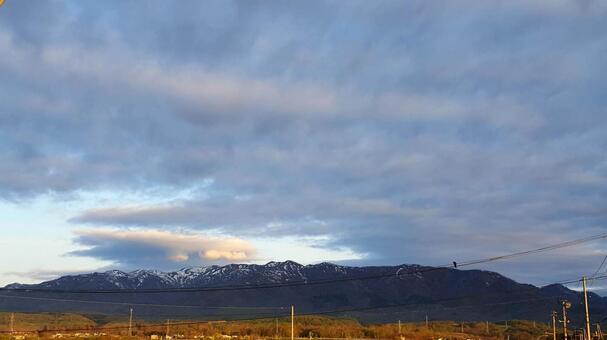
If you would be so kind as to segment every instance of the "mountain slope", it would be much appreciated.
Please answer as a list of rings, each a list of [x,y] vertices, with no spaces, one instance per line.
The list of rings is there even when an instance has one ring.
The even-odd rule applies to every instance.
[[[530,319],[546,322],[552,310],[559,310],[558,298],[565,297],[573,302],[572,322],[581,321],[581,295],[558,284],[542,288],[518,283],[495,272],[472,270],[441,269],[425,271],[432,268],[414,265],[365,267],[349,267],[325,263],[304,266],[291,261],[255,265],[235,264],[223,266],[195,267],[168,273],[156,271],[140,270],[130,272],[114,271],[68,276],[36,285],[11,284],[7,288],[39,288],[63,290],[93,290],[181,288],[279,284],[293,282],[337,281],[330,283],[241,290],[184,292],[109,294],[31,292],[3,291],[0,300],[0,310],[21,311],[77,312],[89,314],[124,314],[132,304],[138,317],[150,319],[161,318],[203,318],[226,319],[288,315],[288,306],[295,305],[298,314],[323,313],[338,310],[343,312],[336,314],[351,316],[367,322],[405,320],[423,320],[427,314],[431,320],[481,320]],[[592,312],[597,318],[606,315],[607,306],[599,296],[590,294]],[[339,281],[343,279],[382,276],[372,279]],[[400,273],[413,273],[396,276],[400,268]]]

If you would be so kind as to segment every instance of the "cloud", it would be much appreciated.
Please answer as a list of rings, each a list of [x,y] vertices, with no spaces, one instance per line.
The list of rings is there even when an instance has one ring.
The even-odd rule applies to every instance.
[[[559,242],[601,232],[607,220],[604,201],[607,196],[607,119],[605,113],[606,64],[605,5],[598,1],[488,2],[471,0],[463,3],[403,2],[304,2],[295,4],[235,2],[166,2],[147,7],[127,0],[116,4],[58,2],[41,13],[38,5],[16,1],[7,2],[0,12],[0,159],[0,198],[25,204],[42,195],[79,200],[101,191],[117,198],[126,193],[146,193],[141,200],[117,203],[88,201],[70,221],[72,227],[131,232],[151,229],[172,234],[180,230],[247,237],[324,237],[322,247],[347,248],[376,264],[410,262],[432,264],[488,256]],[[114,238],[106,235],[78,236],[82,244],[92,247],[87,254],[120,263],[171,266],[183,262],[238,261],[239,251],[204,246],[159,247],[162,242]],[[172,198],[185,191],[191,192],[187,198]],[[451,15],[465,6],[467,15]],[[591,261],[576,257],[589,270]]]
[[[53,280],[63,276],[72,275],[77,275],[89,273],[94,272],[100,272],[108,269],[106,268],[88,268],[86,269],[75,270],[71,269],[57,270],[40,269],[36,269],[28,271],[6,272],[4,274],[11,277],[19,278],[19,283],[27,283],[23,281],[35,282],[35,283]]]
[[[127,230],[105,229],[89,229],[75,231],[76,236],[75,241],[78,245],[85,247],[85,249],[73,251],[68,255],[77,256],[84,256],[111,261],[116,265],[126,267],[137,267],[171,269],[179,265],[200,265],[209,263],[246,262],[253,260],[257,250],[248,242],[237,238],[213,237],[200,234],[147,229]]]
[[[286,82],[278,77],[266,77],[259,79],[226,72],[213,72],[199,65],[167,65],[145,55],[124,53],[129,48],[119,45],[108,49],[98,50],[69,45],[48,45],[38,51],[19,45],[12,36],[4,33],[0,36],[0,49],[9,51],[9,55],[0,61],[6,67],[39,81],[43,78],[53,79],[63,77],[75,82],[85,82],[94,86],[96,90],[126,92],[146,96],[168,98],[187,110],[183,114],[188,121],[226,120],[245,119],[253,115],[258,119],[278,120],[283,119],[325,120],[337,119],[364,119],[371,111],[378,118],[390,121],[407,119],[421,121],[471,119],[501,126],[531,130],[542,124],[541,117],[529,107],[508,96],[471,96],[464,102],[459,98],[437,93],[407,93],[391,91],[376,91],[366,94],[363,89],[356,87],[345,90],[339,90],[325,85],[302,80]],[[51,104],[43,111],[66,110],[46,98],[35,97],[26,99],[25,106],[35,110],[40,101]],[[36,73],[32,73],[32,64],[38,69]]]

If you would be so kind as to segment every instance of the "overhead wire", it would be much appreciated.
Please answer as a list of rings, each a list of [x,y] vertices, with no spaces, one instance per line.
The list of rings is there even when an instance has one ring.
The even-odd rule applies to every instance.
[[[231,309],[240,310],[284,310],[291,307],[285,306],[214,306],[192,305],[185,305],[165,304],[149,303],[127,302],[102,301],[94,300],[72,299],[39,297],[0,294],[0,298],[42,301],[76,303],[90,304],[105,305],[148,307],[195,309],[210,309],[227,310]],[[557,284],[566,285],[581,282],[581,279],[571,279],[539,284],[536,287],[542,287]],[[607,275],[599,275],[587,277],[587,280],[597,280],[606,279]]]
[[[243,306],[244,307],[236,306],[213,306],[191,305],[158,304],[150,303],[122,302],[105,301],[72,299],[53,298],[24,296],[0,294],[0,298],[16,299],[40,301],[62,302],[66,302],[90,304],[112,305],[127,306],[152,307],[173,308],[196,309],[227,309],[254,310],[287,309],[290,307],[265,307]]]
[[[598,274],[600,272],[607,260],[607,254],[603,259],[600,265],[597,269],[593,274],[592,276],[594,276]]]
[[[321,311],[311,311],[296,314],[300,316],[326,315],[339,314],[389,308],[424,305],[419,302],[406,302],[404,303],[388,304],[372,306],[352,307]],[[540,301],[546,301],[555,300],[555,303],[559,303],[559,297],[550,296],[511,301],[504,301],[492,303],[480,304],[475,304],[460,306],[443,306],[432,310],[454,309],[514,304]],[[255,321],[290,316],[286,313],[284,314],[274,314],[269,316],[255,317],[250,317],[222,320],[207,320],[180,322],[173,322],[171,326],[196,325],[220,322]],[[109,327],[66,328],[29,330],[23,330],[19,332],[67,332],[90,331],[107,331],[127,329],[130,326],[115,326]],[[450,302],[466,299],[474,297],[479,298],[478,294],[440,299],[436,299],[428,302],[432,304]],[[131,326],[136,329],[145,328],[165,327],[166,323],[138,324]],[[567,281],[555,282],[552,284],[574,283],[580,281],[580,279]],[[607,274],[601,276],[593,277],[593,279],[607,279]],[[483,297],[491,296],[497,294],[487,294]],[[9,331],[0,331],[0,333],[6,333]],[[520,293],[531,293],[529,292],[520,291]],[[415,312],[408,309],[406,312]]]
[[[346,277],[331,279],[310,281],[306,280],[264,284],[254,284],[228,285],[199,287],[142,289],[137,288],[129,289],[58,289],[33,287],[17,288],[5,287],[0,289],[0,291],[23,292],[69,293],[103,294],[148,293],[166,293],[227,291],[276,288],[319,285],[343,282],[366,280],[394,277],[396,273],[391,272],[381,274],[353,277]],[[530,250],[517,252],[503,255],[480,259],[461,262],[454,262],[451,264],[429,267],[422,267],[406,271],[401,275],[413,275],[426,273],[435,271],[452,269],[486,263],[539,253],[573,246],[597,240],[607,238],[607,233],[587,237],[546,246]]]
[[[297,314],[298,317],[305,316],[324,315],[339,314],[371,310],[410,306],[412,305],[420,305],[420,303],[412,303],[390,304],[376,306],[356,307],[338,309],[332,310],[303,312]],[[283,314],[275,314],[267,316],[238,318],[234,319],[218,320],[207,320],[176,322],[172,322],[171,326],[175,327],[179,326],[207,324],[221,322],[233,322],[256,321],[287,317],[290,315],[287,313]],[[556,304],[559,301],[554,297],[543,297],[537,298],[481,304],[475,304],[460,306],[451,306],[443,307],[433,310],[448,310],[464,308],[483,307],[524,303],[542,301],[555,300]],[[42,333],[47,332],[61,332],[96,331],[100,332],[107,331],[128,329],[130,326],[114,326],[110,327],[65,328],[44,329],[13,331],[16,332],[38,332]],[[165,327],[166,323],[151,323],[147,324],[136,324],[130,327],[134,329],[144,329],[161,327]],[[419,310],[406,310],[407,313],[421,311]],[[444,299],[443,301],[452,301],[455,299]],[[0,333],[10,333],[10,331],[0,331]]]
[[[263,285],[242,285],[207,287],[167,289],[150,289],[138,290],[129,289],[111,290],[69,290],[27,288],[1,288],[0,291],[21,292],[47,292],[70,293],[111,293],[118,292],[122,293],[159,292],[186,292],[253,289],[299,285],[310,285],[388,277],[394,277],[394,273],[360,277],[350,277],[328,280],[287,282],[279,284]],[[551,245],[535,249],[498,256],[470,261],[435,267],[424,267],[407,271],[405,275],[419,274],[433,271],[474,265],[547,251],[576,245],[600,239],[607,238],[607,233]],[[113,302],[82,300],[56,299],[44,297],[28,297],[0,294],[4,298],[28,298],[38,300],[83,303],[115,304],[120,305],[180,308],[197,308],[218,309],[224,307],[175,305],[163,304],[145,304],[121,302]],[[376,306],[369,306],[346,308],[324,311],[313,311],[306,313],[298,313],[298,315],[320,315],[335,314],[369,310],[390,308],[421,304],[418,302],[408,303],[391,304]],[[89,328],[80,329],[36,330],[40,331],[61,331],[68,332],[72,331],[109,330],[123,329],[126,327],[98,328]],[[525,300],[499,302],[485,305],[507,304],[554,299],[554,297],[544,297]],[[472,297],[478,297],[478,295],[471,296],[432,300],[431,304],[459,300]],[[182,325],[208,323],[213,321],[206,320],[183,323],[174,323],[175,326]],[[589,279],[594,280],[606,279],[607,275],[597,275],[596,271]],[[552,283],[565,285],[581,281],[577,279]],[[147,324],[139,327],[155,327],[161,326],[165,324]],[[250,318],[243,319],[232,319],[229,321],[242,321],[255,320]],[[452,307],[442,307],[451,309],[464,308],[468,306],[454,306]],[[280,315],[263,316],[261,319],[274,318]],[[607,255],[599,267],[599,272],[607,260]],[[225,306],[225,308],[246,309],[241,307]],[[285,307],[275,307],[280,310]],[[266,310],[270,308],[258,307]],[[259,310],[256,306],[252,308]]]
[[[603,267],[607,260],[607,255],[605,255],[602,261],[597,269],[591,276],[595,276],[598,275]],[[588,283],[589,288],[591,288],[593,286],[594,282],[593,280],[589,280]]]

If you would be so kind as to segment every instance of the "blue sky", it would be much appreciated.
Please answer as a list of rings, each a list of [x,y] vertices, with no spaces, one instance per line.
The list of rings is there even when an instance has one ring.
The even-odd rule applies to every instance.
[[[178,269],[185,266],[292,259],[304,263],[330,261],[357,265],[415,263],[434,265],[509,253],[605,232],[607,216],[607,119],[605,90],[607,86],[607,7],[603,1],[317,1],[295,2],[219,1],[170,1],[34,2],[7,0],[0,12],[0,245],[10,260],[0,262],[0,283],[34,282],[67,273],[118,268]],[[604,241],[478,268],[499,271],[518,280],[539,284],[591,274],[607,253]]]

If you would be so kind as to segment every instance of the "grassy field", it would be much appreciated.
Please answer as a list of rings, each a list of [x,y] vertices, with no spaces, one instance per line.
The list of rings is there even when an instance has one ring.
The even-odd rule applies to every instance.
[[[402,323],[400,335],[397,324],[362,325],[354,319],[307,316],[295,318],[295,336],[301,338],[397,339],[411,340],[422,339],[503,339],[520,340],[535,339],[551,331],[548,325],[526,321],[510,321],[507,328],[504,324],[498,324],[474,322],[460,324],[452,321],[430,322],[427,328],[425,323]],[[128,322],[123,319],[118,321],[106,320],[101,322],[92,320],[98,318],[72,314],[36,314],[14,313],[14,334],[1,333],[0,339],[9,339],[19,335],[24,335],[28,338],[51,338],[60,334],[65,338],[111,339],[128,338]],[[290,318],[249,321],[222,322],[218,321],[207,323],[196,321],[171,321],[170,333],[174,338],[233,339],[289,338],[291,330]],[[153,335],[164,336],[167,328],[165,324],[153,324],[134,321],[133,338],[149,338]],[[10,328],[10,313],[0,313],[0,331],[7,332]],[[78,336],[73,335],[80,332]]]
[[[44,313],[40,314],[28,313],[14,313],[14,329],[16,330],[27,331],[41,329],[68,328],[78,328],[93,327],[98,326],[96,322],[84,316],[76,314],[58,314]],[[10,330],[10,323],[11,313],[4,312],[0,312],[0,331],[6,331]]]

